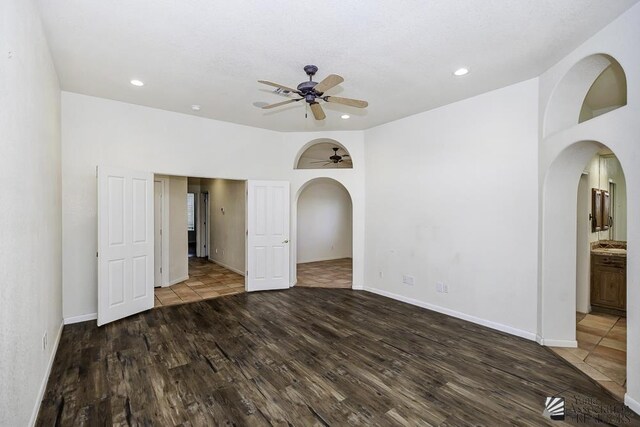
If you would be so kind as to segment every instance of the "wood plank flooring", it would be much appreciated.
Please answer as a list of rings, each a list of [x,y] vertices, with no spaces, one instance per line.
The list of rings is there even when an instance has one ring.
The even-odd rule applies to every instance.
[[[119,425],[196,426],[226,425],[230,426],[425,425],[444,426],[479,425],[490,426],[515,425],[529,426],[594,425],[593,419],[575,420],[575,413],[607,411],[599,416],[612,425],[640,425],[639,419],[596,384],[543,347],[529,341],[369,293],[351,290],[295,288],[285,291],[233,295],[189,304],[158,308],[97,329],[94,321],[65,326],[37,422],[37,426]],[[567,409],[566,421],[552,421],[542,416],[546,396],[565,396]]]

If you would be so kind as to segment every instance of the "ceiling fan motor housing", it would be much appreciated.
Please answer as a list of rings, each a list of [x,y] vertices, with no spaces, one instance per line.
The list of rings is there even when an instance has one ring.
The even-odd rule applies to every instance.
[[[296,87],[299,91],[304,93],[312,91],[313,89],[318,83],[313,81],[306,81],[301,83]]]
[[[305,73],[310,76],[311,76],[315,75],[318,70],[318,67],[314,65],[306,65],[304,68]]]

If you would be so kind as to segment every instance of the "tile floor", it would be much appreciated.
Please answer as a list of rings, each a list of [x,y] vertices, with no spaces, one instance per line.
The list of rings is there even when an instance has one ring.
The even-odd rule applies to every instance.
[[[626,385],[626,318],[613,315],[598,313],[583,314],[577,312],[577,334],[578,348],[550,348],[556,353],[596,381],[618,398],[623,399]]]
[[[244,277],[204,258],[191,257],[189,260],[189,279],[183,282],[164,288],[155,288],[155,307],[180,304],[218,297],[224,295],[230,295],[244,292]]]
[[[296,286],[307,287],[330,288],[352,288],[352,258],[341,258],[343,259],[306,263],[297,264],[297,282]]]

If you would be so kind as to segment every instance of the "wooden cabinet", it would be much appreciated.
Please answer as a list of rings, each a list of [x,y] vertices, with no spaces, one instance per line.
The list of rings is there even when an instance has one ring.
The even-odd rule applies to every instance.
[[[601,307],[609,309],[626,310],[626,257],[591,254],[591,305],[595,307]]]

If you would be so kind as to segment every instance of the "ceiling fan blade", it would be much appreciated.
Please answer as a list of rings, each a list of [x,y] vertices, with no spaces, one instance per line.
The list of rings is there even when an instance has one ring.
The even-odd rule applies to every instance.
[[[299,92],[295,89],[282,85],[268,81],[260,80],[258,80],[258,82],[267,85],[272,86],[278,88],[280,88],[287,91],[295,93],[297,93]]]
[[[301,99],[292,99],[273,104],[267,105],[262,107],[262,109],[269,109],[277,107],[298,101],[303,98],[299,98]]]
[[[326,116],[320,104],[316,103],[311,103],[310,106],[315,119],[318,120],[323,120],[327,117]]]
[[[338,97],[332,96],[327,96],[323,98],[326,102],[331,102],[351,106],[358,108],[365,108],[368,106],[368,102],[349,98]]]
[[[325,92],[330,89],[343,82],[345,80],[340,76],[335,74],[331,74],[324,79],[313,88],[317,91],[321,93]]]
[[[309,162],[310,164],[321,163],[326,163],[326,160],[321,160],[323,161],[315,161]]]

